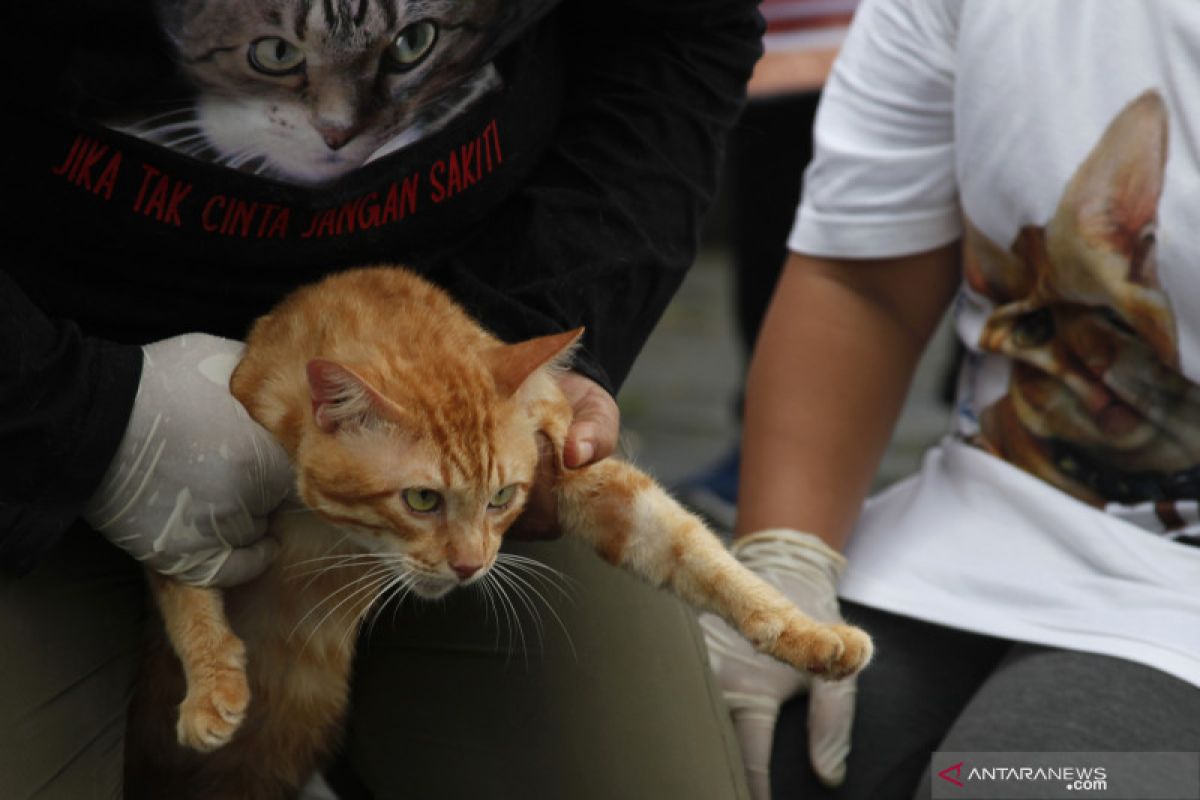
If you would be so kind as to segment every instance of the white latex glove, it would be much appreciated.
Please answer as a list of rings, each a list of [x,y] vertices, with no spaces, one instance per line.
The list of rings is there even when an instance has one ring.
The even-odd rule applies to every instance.
[[[253,421],[229,390],[229,378],[245,346],[239,342],[203,334],[188,334],[145,345],[142,376],[127,429],[103,481],[84,509],[84,519],[95,529],[149,567],[184,582],[202,586],[229,586],[246,581],[265,570],[278,550],[278,543],[265,536],[268,513],[288,495],[294,480],[286,452],[266,430]]]
[[[827,681],[808,675],[757,651],[718,617],[707,613],[700,618],[708,649],[711,666],[723,691],[741,747],[751,791],[756,800],[770,800],[769,766],[775,726],[781,704],[803,690],[810,691],[808,722],[810,759],[819,780],[832,787],[844,780],[855,701],[855,680]],[[816,536],[787,529],[771,529],[740,538],[731,549],[740,562],[778,589],[800,609],[820,622],[842,623],[835,587],[846,560]]]

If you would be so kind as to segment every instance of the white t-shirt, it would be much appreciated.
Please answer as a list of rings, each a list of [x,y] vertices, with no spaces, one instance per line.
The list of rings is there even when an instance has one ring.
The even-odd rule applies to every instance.
[[[1016,639],[1113,655],[1150,664],[1200,686],[1200,385],[1200,127],[1200,4],[1190,0],[865,0],[829,81],[817,122],[815,156],[789,245],[808,254],[856,258],[888,257],[921,252],[964,237],[964,282],[955,303],[956,329],[968,349],[956,412],[956,431],[928,456],[920,473],[870,501],[850,543],[841,594],[855,601],[965,629]]]

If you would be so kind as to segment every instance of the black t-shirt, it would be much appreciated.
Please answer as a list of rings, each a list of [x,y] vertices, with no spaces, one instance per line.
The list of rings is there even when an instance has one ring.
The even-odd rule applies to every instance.
[[[332,182],[310,186],[218,166],[116,131],[88,117],[45,108],[31,108],[24,130],[34,134],[6,170],[13,185],[21,187],[21,203],[4,226],[9,274],[43,310],[78,323],[88,334],[121,342],[142,343],[197,329],[233,338],[243,338],[252,320],[269,309],[288,290],[335,269],[382,262],[404,263],[448,287],[487,323],[513,336],[553,330],[571,320],[550,318],[525,325],[508,323],[509,309],[491,308],[496,299],[480,299],[456,272],[462,269],[503,293],[512,266],[502,250],[492,258],[476,249],[492,236],[487,222],[525,186],[550,143],[561,114],[564,76],[561,69],[544,69],[543,64],[562,64],[560,24],[556,16],[535,26],[498,58],[504,86],[480,98],[442,130],[399,151],[363,165]]]
[[[25,568],[70,525],[102,474],[125,425],[140,370],[140,344],[197,329],[237,339],[288,290],[330,271],[366,264],[404,263],[444,286],[494,333],[510,341],[585,324],[588,330],[575,367],[615,392],[694,255],[699,219],[715,188],[722,139],[740,107],[744,83],[758,54],[759,18],[750,0],[700,0],[512,2],[502,28],[472,57],[494,65],[500,81],[435,132],[325,184],[312,185],[226,168],[114,130],[101,122],[149,106],[183,86],[149,3],[130,0],[81,0],[1,11],[14,46],[0,53],[0,68],[18,77],[0,142],[7,210],[0,218],[5,257],[0,279],[0,530],[0,564]]]

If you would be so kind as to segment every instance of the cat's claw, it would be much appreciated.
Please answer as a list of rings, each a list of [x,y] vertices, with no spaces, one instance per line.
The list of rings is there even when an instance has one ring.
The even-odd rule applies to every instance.
[[[245,718],[250,696],[245,667],[244,649],[238,641],[237,646],[211,673],[196,681],[189,681],[189,691],[180,707],[176,732],[180,745],[202,752],[209,752],[223,746],[231,740]]]

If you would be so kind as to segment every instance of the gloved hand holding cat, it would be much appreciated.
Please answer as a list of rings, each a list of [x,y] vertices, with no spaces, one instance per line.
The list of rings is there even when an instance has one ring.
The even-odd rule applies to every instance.
[[[85,509],[84,518],[111,541],[154,570],[198,586],[230,586],[250,579],[266,569],[278,548],[276,540],[265,537],[268,515],[290,492],[294,476],[285,450],[228,392],[228,379],[244,348],[242,343],[203,334],[185,334],[145,346],[141,381],[125,435],[103,482]]]
[[[855,704],[855,680],[829,681],[796,670],[760,652],[716,615],[706,613],[700,619],[709,653],[710,662],[722,688],[740,742],[750,787],[756,800],[770,800],[769,770],[774,731],[781,704],[803,691],[809,690],[808,726],[810,758],[816,775],[829,786],[839,785],[844,777]],[[842,624],[835,587],[846,560],[814,535],[786,529],[770,529],[747,536],[736,541],[731,551],[744,566],[775,587],[813,619],[830,624]]]

